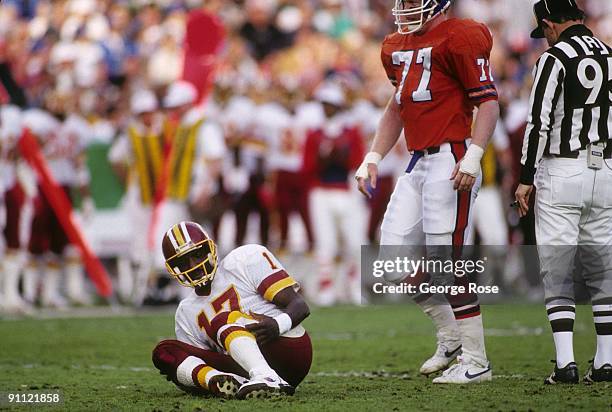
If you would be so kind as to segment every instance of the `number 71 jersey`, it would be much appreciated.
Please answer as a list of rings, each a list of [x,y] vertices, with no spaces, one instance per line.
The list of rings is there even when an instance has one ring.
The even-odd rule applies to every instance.
[[[212,284],[210,296],[198,296],[194,291],[186,298],[181,301],[175,315],[175,330],[177,339],[197,347],[213,350],[223,351],[216,343],[216,337],[211,336],[211,321],[218,313],[237,311],[247,314],[254,313],[274,317],[283,313],[272,301],[278,292],[289,287],[298,288],[297,282],[286,272],[281,264],[268,249],[260,245],[245,245],[235,249],[219,262],[216,274]],[[298,337],[304,334],[303,326],[299,325],[282,336],[291,337]]]
[[[492,46],[492,37],[486,25],[470,20],[453,18],[444,21],[422,35],[394,33],[386,37],[382,46],[381,58],[388,78],[396,88],[395,100],[400,106],[400,113],[409,150],[421,150],[448,142],[461,142],[470,137],[474,106],[486,101],[497,99],[497,93],[494,83],[489,59]]]

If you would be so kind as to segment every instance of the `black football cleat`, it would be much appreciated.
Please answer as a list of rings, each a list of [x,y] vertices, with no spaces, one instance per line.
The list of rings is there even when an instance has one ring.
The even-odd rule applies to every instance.
[[[558,368],[554,359],[555,367],[552,373],[549,377],[545,379],[544,383],[548,385],[552,385],[561,383],[566,384],[579,384],[579,374],[577,366],[575,362],[571,362],[562,368]]]
[[[590,384],[598,382],[612,382],[612,364],[605,364],[596,370],[593,366],[593,360],[590,361],[591,364],[583,380],[585,384]]]

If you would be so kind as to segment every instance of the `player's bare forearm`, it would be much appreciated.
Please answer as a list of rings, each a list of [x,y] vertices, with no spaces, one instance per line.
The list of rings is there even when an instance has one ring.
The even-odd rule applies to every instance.
[[[310,310],[307,304],[301,295],[296,292],[293,288],[289,287],[281,291],[274,297],[273,302],[275,304],[285,312],[292,319],[292,327],[295,327],[310,315]]]
[[[471,144],[462,160],[458,162],[450,178],[454,182],[453,186],[455,190],[464,191],[471,191],[481,170],[480,163],[486,149],[495,129],[499,116],[499,105],[496,99],[481,103],[478,109],[472,135],[472,139]]]
[[[492,136],[499,118],[500,112],[498,100],[490,100],[481,104],[478,109],[473,130],[472,143],[477,145],[484,149],[486,149],[489,142]]]
[[[365,157],[362,163],[358,169],[355,176],[358,182],[358,190],[370,199],[372,195],[366,186],[368,179],[372,189],[376,189],[378,171],[377,166],[381,159],[382,160],[395,145],[401,133],[403,127],[403,123],[400,114],[400,108],[393,95],[389,101],[381,119],[370,151]]]
[[[288,287],[277,293],[272,302],[282,309],[283,313],[273,318],[262,314],[250,313],[258,322],[246,325],[246,329],[254,334],[259,345],[264,345],[276,339],[301,323],[310,313],[309,307],[302,297],[292,287]]]
[[[395,145],[401,133],[403,127],[403,123],[400,116],[400,108],[395,99],[395,96],[392,96],[386,107],[380,122],[370,151],[380,154],[383,159]]]

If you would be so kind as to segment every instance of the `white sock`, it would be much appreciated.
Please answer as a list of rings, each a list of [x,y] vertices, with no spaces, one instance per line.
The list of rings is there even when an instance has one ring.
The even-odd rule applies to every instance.
[[[597,351],[594,359],[593,366],[596,369],[600,369],[603,365],[608,364],[612,365],[612,335],[597,335]]]
[[[612,315],[607,315],[612,312],[612,304],[593,304],[593,314],[597,335],[597,349],[593,364],[594,369],[600,369],[603,365],[608,364],[612,365]]]
[[[117,273],[118,271],[117,286],[118,294],[123,301],[126,301],[132,296],[134,284],[134,275],[131,262],[129,258],[125,257],[119,257],[117,261]]]
[[[241,335],[230,340],[227,346],[229,354],[240,366],[248,372],[251,378],[258,376],[269,376],[276,377],[277,373],[271,368],[261,353],[259,348],[253,335],[249,336]]]
[[[67,294],[69,298],[79,303],[88,303],[88,297],[85,291],[84,274],[83,267],[80,260],[76,259],[70,259],[66,265]]]
[[[557,332],[553,333],[553,338],[555,343],[556,353],[556,359],[557,367],[562,368],[566,366],[570,363],[575,361],[574,357],[573,344],[573,332],[563,331],[565,332]]]
[[[4,279],[3,283],[4,301],[10,304],[19,304],[22,300],[20,295],[18,286],[19,284],[19,278],[21,267],[18,255],[7,254],[4,258],[2,263],[3,265]]]
[[[135,279],[132,297],[133,302],[135,306],[142,306],[144,301],[147,296],[148,291],[152,273],[152,269],[151,264],[147,261],[142,261],[137,267],[135,274]]]
[[[248,372],[250,377],[262,376],[278,377],[277,373],[272,369],[264,358],[253,334],[245,329],[243,325],[254,322],[253,320],[245,317],[231,318],[235,314],[239,312],[231,312],[229,320],[230,323],[220,328],[217,333],[217,339],[222,346],[226,349],[229,354],[244,370]]]
[[[426,315],[428,315],[436,327],[438,343],[442,343],[446,345],[448,349],[452,350],[461,344],[461,337],[458,325],[451,307],[445,299],[442,302],[439,296],[434,295],[418,304]]]
[[[575,304],[573,300],[566,298],[559,298],[546,303],[547,315],[552,328],[556,352],[556,363],[558,368],[562,368],[575,361],[573,347],[573,326],[575,318]]]
[[[30,303],[35,303],[38,296],[39,272],[39,264],[34,262],[30,262],[24,269],[23,274],[23,296],[26,301]]]
[[[460,331],[462,343],[462,358],[468,362],[473,362],[482,367],[488,367],[489,364],[486,353],[484,337],[484,332],[482,320],[481,314],[456,321]]]
[[[61,270],[56,265],[52,264],[47,266],[43,277],[42,286],[42,292],[41,301],[44,306],[53,306],[57,305],[62,306],[66,305],[60,293],[60,280]]]

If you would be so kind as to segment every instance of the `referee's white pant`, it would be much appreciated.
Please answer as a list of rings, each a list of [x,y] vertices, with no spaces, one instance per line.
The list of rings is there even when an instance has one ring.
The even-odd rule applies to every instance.
[[[543,158],[538,169],[535,180],[535,185],[537,189],[535,209],[537,242],[541,245],[570,245],[587,244],[612,245],[612,160],[604,160],[603,169],[595,170],[588,168],[586,158],[582,156],[578,159],[558,158]]]
[[[598,286],[592,298],[596,299],[600,293],[607,295],[612,288],[612,280],[610,274],[612,267],[612,173],[612,160],[604,160],[603,168],[597,171],[587,167],[586,151],[582,151],[578,159],[546,157],[542,159],[535,177],[536,194],[535,205],[535,227],[542,274],[547,298],[558,296],[573,297],[573,284],[571,277],[574,267],[574,259],[578,251],[584,279],[596,280]]]

